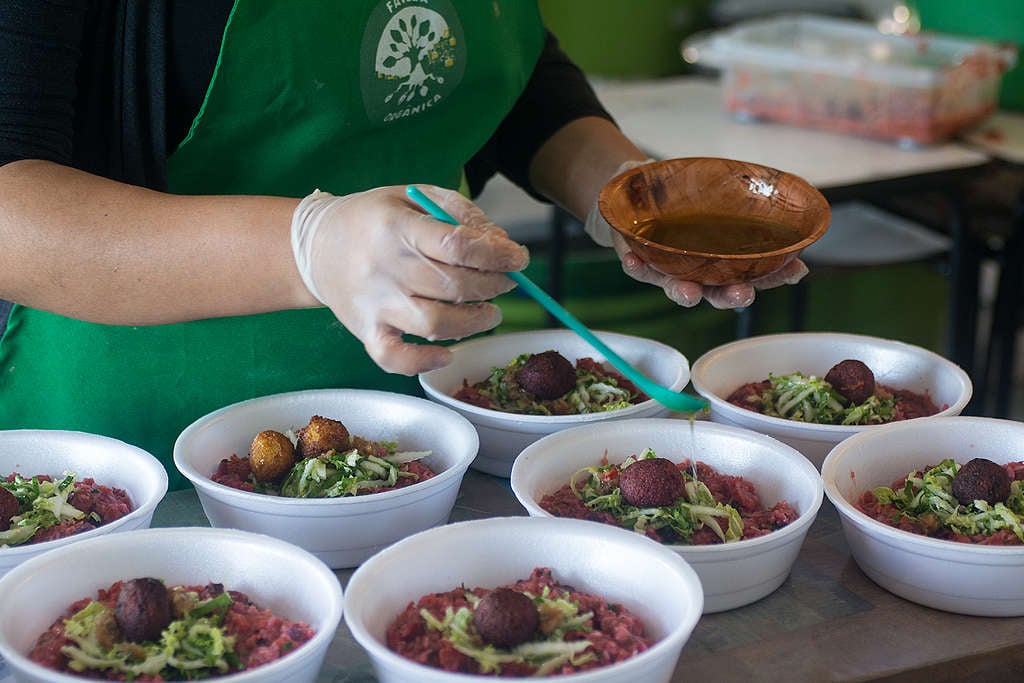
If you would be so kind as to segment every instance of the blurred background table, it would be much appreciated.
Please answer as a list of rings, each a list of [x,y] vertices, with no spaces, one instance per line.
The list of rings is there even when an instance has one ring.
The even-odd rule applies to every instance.
[[[843,537],[838,515],[826,498],[788,580],[773,594],[747,607],[702,617],[680,658],[673,681],[784,681],[791,683],[832,681],[947,682],[968,680],[1007,681],[1024,679],[1024,618],[984,618],[956,615],[922,607],[886,592],[865,576],[852,560]],[[512,493],[508,480],[468,470],[450,521],[526,514]],[[366,654],[342,622],[339,627],[318,680],[324,682],[368,683],[376,680]],[[208,526],[194,490],[170,492],[156,509],[153,526]],[[354,570],[340,570],[336,572],[344,588]]]
[[[1021,321],[1021,298],[1024,293],[1024,113],[1000,110],[981,125],[967,133],[963,139],[964,143],[991,156],[1005,167],[1005,172],[1000,182],[1005,182],[1003,203],[1009,225],[1008,233],[999,252],[1000,267],[984,364],[984,386],[991,386],[993,416],[1007,418],[1012,417],[1011,405],[1016,369],[1017,337]]]
[[[895,183],[941,182],[960,171],[975,168],[989,161],[987,153],[955,143],[916,147],[905,147],[888,142],[782,124],[738,120],[723,110],[720,85],[717,80],[696,75],[646,80],[595,80],[594,85],[599,97],[627,135],[655,157],[710,156],[737,158],[776,167],[801,176],[837,201],[863,197],[873,191],[893,191]]]

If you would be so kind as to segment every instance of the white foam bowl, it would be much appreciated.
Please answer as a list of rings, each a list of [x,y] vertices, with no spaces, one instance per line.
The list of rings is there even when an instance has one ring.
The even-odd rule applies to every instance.
[[[627,418],[665,416],[670,411],[653,399],[619,410],[579,415],[552,416],[515,414],[478,407],[453,398],[465,380],[472,384],[486,379],[494,367],[503,367],[521,354],[556,350],[574,363],[579,358],[590,357],[602,363],[607,359],[571,330],[535,330],[482,337],[451,346],[453,360],[448,366],[419,375],[420,382],[429,398],[458,412],[472,422],[480,435],[480,452],[471,466],[478,471],[509,478],[513,462],[521,450],[543,436],[574,426]],[[690,380],[689,361],[678,350],[657,341],[618,333],[596,332],[597,336],[623,358],[652,380],[675,391],[681,391]]]
[[[129,495],[133,508],[129,514],[95,529],[60,539],[19,546],[0,547],[0,576],[25,561],[48,551],[98,536],[149,527],[155,508],[165,494],[168,486],[168,477],[163,465],[151,454],[137,447],[109,437],[81,432],[56,430],[0,430],[0,478],[16,472],[26,477],[46,474],[58,479],[67,471],[76,473],[76,481],[92,477],[97,484],[123,489]]]
[[[974,458],[985,458],[1000,464],[1024,459],[1024,423],[985,417],[958,416],[894,423],[852,436],[835,447],[826,458],[821,469],[826,494],[839,512],[842,528],[854,560],[869,578],[890,592],[911,601],[936,609],[976,616],[1024,616],[1024,546],[985,546],[931,538],[879,523],[855,507],[860,494],[877,486],[886,486],[913,471],[951,457],[961,465]]]
[[[457,413],[425,399],[380,391],[352,389],[322,389],[284,393],[247,400],[215,411],[195,421],[180,434],[174,446],[174,465],[194,484],[205,513],[212,526],[241,529],[279,537],[306,549],[334,568],[354,567],[382,548],[410,534],[448,521],[463,477],[478,448],[478,437],[472,425]],[[243,491],[210,480],[220,461],[233,455],[246,456],[253,438],[263,430],[285,431],[304,427],[315,414],[343,422],[351,434],[375,441],[396,441],[402,450],[430,450],[432,454],[422,459],[437,475],[415,484],[386,492],[335,498],[290,498]]]
[[[659,683],[669,681],[681,651],[701,615],[702,597],[698,576],[678,555],[638,535],[611,527],[574,520],[539,519],[528,517],[499,517],[451,524],[419,533],[386,549],[358,568],[347,585],[345,621],[355,639],[368,652],[380,683],[463,683],[493,681],[493,677],[448,672],[406,659],[386,646],[386,628],[408,604],[429,593],[450,591],[464,584],[470,587],[494,587],[527,578],[535,567],[550,567],[557,581],[621,604],[643,620],[646,634],[659,640],[646,651],[614,665],[563,676],[543,677],[580,683]]]
[[[704,591],[704,613],[720,612],[749,604],[772,593],[786,580],[824,497],[819,472],[796,450],[772,438],[735,427],[708,422],[663,418],[649,418],[590,425],[560,432],[540,440],[523,451],[513,466],[511,485],[516,496],[531,516],[553,517],[539,505],[544,496],[558,490],[581,468],[598,465],[606,455],[608,463],[619,463],[649,447],[659,456],[677,462],[688,459],[703,461],[723,474],[741,476],[753,483],[765,507],[786,499],[800,514],[794,522],[765,536],[719,545],[664,545],[682,557],[698,572]],[[596,522],[588,522],[600,526],[611,526]]]
[[[878,383],[895,388],[923,392],[927,390],[943,416],[958,415],[971,399],[973,388],[968,374],[950,360],[921,347],[897,341],[863,335],[823,332],[807,332],[756,336],[731,342],[708,351],[693,364],[692,381],[695,390],[709,402],[711,421],[739,426],[778,438],[801,452],[818,468],[832,447],[851,435],[877,428],[877,425],[844,426],[807,423],[763,415],[728,403],[728,396],[743,384],[765,380],[772,374],[779,375],[799,371],[806,375],[824,376],[832,366],[846,359],[861,360],[872,370]]]
[[[343,592],[333,572],[312,555],[284,541],[241,531],[204,528],[162,528],[141,530],[95,538],[49,552],[22,564],[0,580],[0,653],[19,683],[69,683],[82,681],[82,677],[59,673],[28,660],[27,654],[38,637],[77,600],[88,597],[120,580],[147,577],[162,579],[169,585],[204,585],[210,582],[222,583],[226,589],[244,592],[258,605],[288,619],[306,622],[317,632],[313,638],[289,654],[266,665],[215,680],[231,683],[314,682],[342,616]]]

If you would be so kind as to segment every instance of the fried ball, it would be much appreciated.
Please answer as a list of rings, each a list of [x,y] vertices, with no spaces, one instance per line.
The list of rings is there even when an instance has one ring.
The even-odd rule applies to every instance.
[[[295,449],[290,439],[282,433],[272,430],[265,430],[256,435],[250,447],[249,456],[250,466],[255,477],[258,481],[267,482],[277,481],[284,477],[296,462]]]
[[[473,621],[479,635],[485,642],[500,647],[510,648],[530,640],[536,632],[540,621],[539,613],[535,604],[529,597],[520,592],[507,588],[498,588],[486,594],[478,603],[474,611]]]
[[[20,505],[16,496],[5,488],[0,487],[0,531],[8,529],[12,517],[20,514]]]
[[[172,617],[174,619],[181,619],[198,606],[199,600],[195,593],[181,586],[175,586],[170,591],[170,598]]]
[[[1004,467],[984,458],[975,458],[963,465],[953,479],[952,484],[952,493],[962,505],[969,505],[975,500],[984,500],[991,504],[1004,501],[1009,497],[1011,481],[1009,475]]]
[[[165,585],[157,579],[148,577],[129,580],[123,583],[116,602],[115,617],[119,628],[124,639],[131,642],[159,641],[161,632],[170,624],[172,617],[171,598]]]
[[[842,361],[831,368],[824,378],[833,388],[838,393],[855,405],[863,403],[875,393],[875,379],[873,373],[867,365],[858,360],[847,359]]]
[[[96,616],[93,627],[93,633],[97,643],[102,649],[109,649],[113,647],[118,643],[124,640],[121,630],[115,615],[109,611],[104,611]]]
[[[554,349],[531,355],[520,369],[518,373],[518,380],[521,387],[532,394],[539,400],[549,400],[559,398],[573,389],[576,385],[576,372],[572,363]]]
[[[349,449],[350,437],[348,429],[339,421],[319,416],[313,416],[307,425],[297,431],[297,444],[298,454],[301,459],[317,457],[331,450],[342,451]]]
[[[650,458],[636,461],[621,470],[619,474],[620,493],[625,502],[638,507],[659,507],[672,505],[684,492],[685,481],[682,474],[676,464],[664,458]]]

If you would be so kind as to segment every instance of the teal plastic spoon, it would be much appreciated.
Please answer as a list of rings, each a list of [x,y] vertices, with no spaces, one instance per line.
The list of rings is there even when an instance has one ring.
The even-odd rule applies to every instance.
[[[540,304],[550,313],[604,355],[609,362],[646,394],[671,410],[683,412],[696,412],[707,408],[707,402],[703,399],[681,392],[676,392],[653,381],[620,356],[553,298],[521,272],[506,273],[519,287]],[[407,186],[407,195],[437,220],[454,225],[459,224],[456,220],[414,186]]]

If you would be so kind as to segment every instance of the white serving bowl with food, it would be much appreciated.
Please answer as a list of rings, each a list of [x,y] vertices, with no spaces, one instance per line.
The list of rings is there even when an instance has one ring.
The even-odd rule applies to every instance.
[[[973,389],[970,378],[962,368],[940,355],[924,348],[898,341],[864,335],[826,332],[805,332],[756,336],[728,343],[706,352],[693,363],[692,380],[694,389],[709,402],[709,414],[712,421],[739,426],[772,436],[793,446],[818,467],[832,447],[851,435],[876,428],[875,424],[822,424],[765,414],[741,407],[728,401],[731,394],[745,385],[795,373],[821,380],[836,366],[847,360],[859,361],[873,372],[875,385],[930,397],[938,416],[958,415],[970,401]],[[788,402],[783,408],[795,409]]]
[[[572,331],[560,329],[517,332],[476,338],[452,346],[453,359],[449,365],[420,375],[420,382],[429,398],[458,412],[472,422],[480,436],[480,452],[471,466],[476,470],[502,477],[510,476],[513,461],[521,450],[539,438],[566,428],[610,420],[668,415],[669,410],[654,400],[647,398],[627,407],[581,414],[522,414],[478,406],[454,397],[466,381],[470,385],[487,380],[494,368],[502,368],[522,354],[541,354],[552,349],[574,364],[580,359],[591,358],[610,370],[614,369],[599,352]],[[624,359],[653,381],[674,391],[680,391],[690,382],[689,360],[676,349],[657,341],[619,333],[595,332],[598,337]]]
[[[388,544],[413,533],[448,521],[464,475],[477,452],[479,439],[472,425],[457,413],[426,399],[375,390],[345,389],[319,389],[278,394],[252,399],[221,408],[195,421],[180,434],[174,446],[174,464],[194,485],[210,525],[263,533],[287,540],[315,554],[333,568],[353,567]],[[243,490],[211,480],[221,461],[233,455],[245,458],[257,435],[267,431],[288,434],[310,423],[313,416],[341,422],[352,436],[377,442],[393,442],[401,452],[421,455],[418,462],[430,468],[434,476],[400,488],[335,497],[290,497]]]
[[[865,512],[877,510],[873,505],[860,506],[861,497],[877,487],[889,487],[909,474],[951,459],[961,468],[976,458],[1001,466],[1024,459],[1024,423],[987,417],[958,416],[896,423],[857,434],[836,445],[823,462],[822,473],[826,495],[838,510],[845,538],[856,563],[868,577],[887,590],[903,598],[936,609],[974,616],[1024,616],[1024,586],[1019,579],[1024,568],[1024,547],[1014,535],[1015,545],[988,545],[928,536],[884,523]],[[957,500],[946,499],[938,508],[957,509]],[[997,510],[998,525],[1003,524],[1003,513]],[[883,515],[887,519],[898,517],[899,513]],[[933,514],[928,523],[931,528],[937,517]]]
[[[701,615],[702,595],[698,575],[676,554],[631,532],[581,521],[512,517],[501,517],[455,523],[422,532],[386,548],[355,571],[347,586],[345,621],[355,639],[368,653],[380,683],[450,683],[493,680],[493,676],[448,671],[409,659],[389,647],[388,629],[408,607],[428,595],[478,587],[491,591],[528,577],[536,568],[548,568],[556,582],[601,600],[602,610],[614,602],[640,619],[644,637],[655,641],[647,649],[626,647],[633,656],[602,666],[550,678],[590,683],[663,682],[670,680],[681,651]],[[486,620],[481,615],[483,599],[474,609],[467,634],[481,636],[493,627],[494,613]],[[520,638],[543,642],[544,625]],[[508,610],[518,616],[510,626],[519,626],[529,616]],[[510,643],[501,652],[506,655],[513,647]],[[619,610],[621,621],[629,617]],[[433,656],[428,646],[427,661]]]
[[[772,438],[732,426],[703,421],[691,421],[668,418],[644,418],[583,426],[548,436],[527,447],[515,461],[510,483],[517,498],[532,517],[555,517],[541,504],[545,497],[567,484],[580,469],[607,464],[618,465],[649,448],[659,457],[677,464],[686,460],[703,462],[722,475],[742,478],[753,485],[763,509],[769,509],[784,500],[797,515],[788,524],[760,536],[709,544],[664,543],[665,547],[677,553],[696,570],[704,590],[704,613],[719,612],[750,604],[772,593],[786,580],[824,498],[819,472],[795,449]],[[613,526],[602,522],[590,521],[597,526]]]
[[[80,519],[100,523],[94,528],[58,538],[53,532],[57,529],[36,528],[36,542],[14,544],[13,538],[0,541],[0,576],[25,561],[45,552],[86,539],[150,526],[155,508],[166,493],[168,485],[167,473],[162,464],[151,454],[137,447],[113,438],[83,432],[39,429],[0,431],[0,479],[16,473],[27,479],[46,474],[58,483],[68,474],[75,474],[75,486],[91,478],[97,487],[103,487],[101,495],[123,503],[120,491],[127,495],[130,512],[107,514],[102,498],[90,496],[97,503],[84,506],[101,517],[98,521],[83,512]],[[77,513],[61,505],[63,528],[70,528]],[[17,531],[7,531],[11,525],[10,515],[4,514],[0,522],[0,532],[21,536]],[[37,497],[40,506],[56,509],[46,491],[41,491],[41,497]],[[74,505],[77,498],[72,494],[61,499]],[[25,498],[25,509],[18,512],[19,517],[29,512]],[[39,541],[43,534],[50,536],[52,540]]]
[[[81,676],[54,670],[29,657],[38,639],[79,600],[98,597],[99,591],[112,588],[116,582],[157,579],[167,588],[222,584],[223,590],[243,592],[255,606],[289,621],[306,624],[315,632],[283,655],[247,670],[222,676],[233,683],[266,683],[279,681],[314,682],[342,616],[343,592],[334,572],[311,554],[276,538],[234,530],[203,528],[154,528],[92,538],[59,548],[25,562],[0,579],[0,654],[19,683],[71,682],[84,680]],[[139,624],[138,611],[119,604],[114,610],[116,643],[150,628]],[[244,661],[254,662],[248,646],[236,640],[236,654]],[[135,596],[147,595],[154,605],[158,598],[147,591],[135,591]],[[265,619],[265,613],[251,614],[243,619]]]

